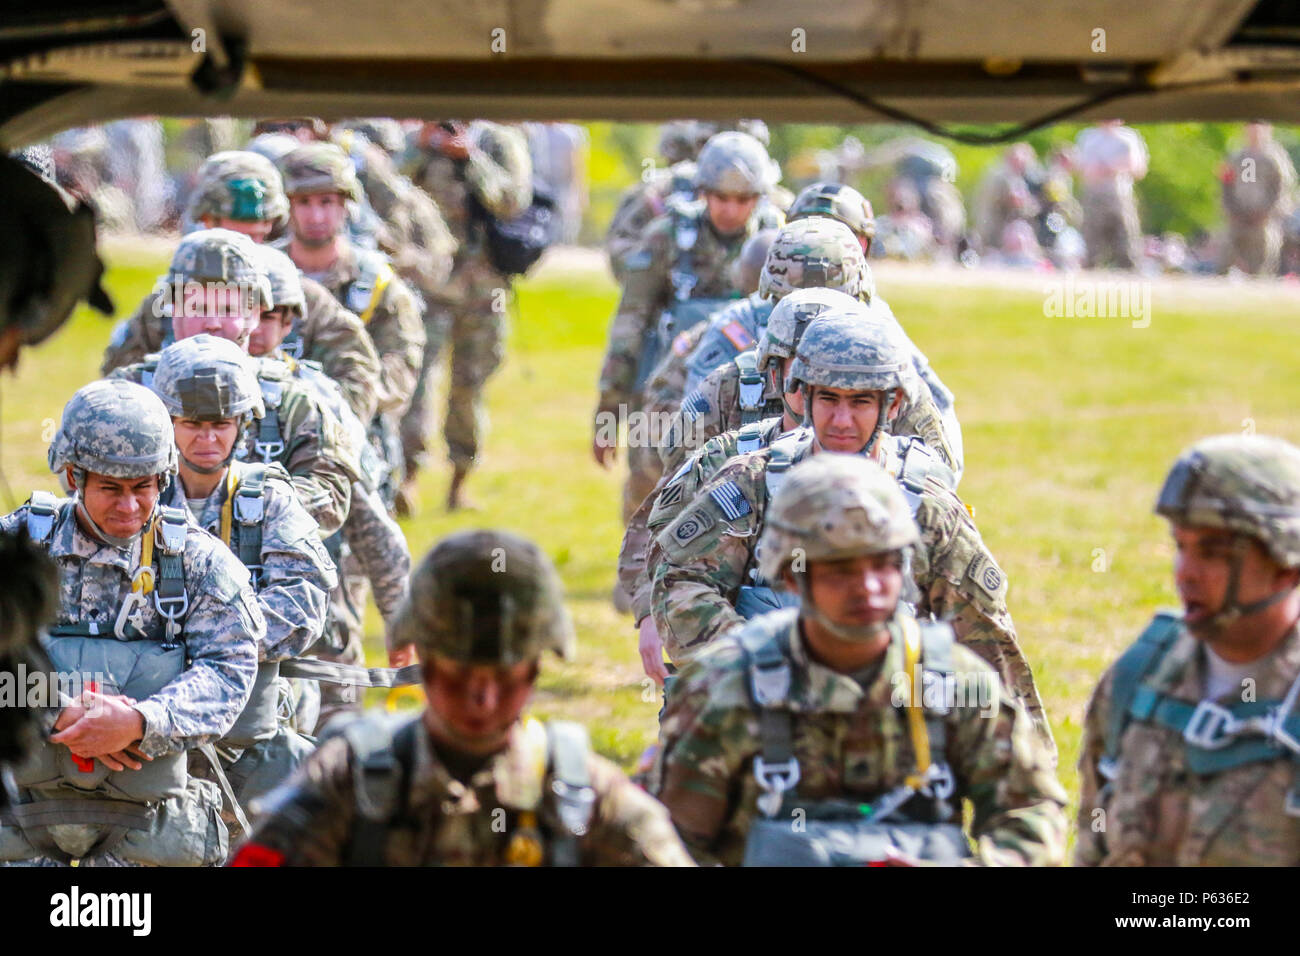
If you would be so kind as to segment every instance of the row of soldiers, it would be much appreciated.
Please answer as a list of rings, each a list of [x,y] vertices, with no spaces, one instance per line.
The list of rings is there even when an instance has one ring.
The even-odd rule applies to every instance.
[[[429,705],[414,721],[349,720],[264,799],[236,863],[793,864],[960,862],[1050,864],[1063,860],[1067,825],[1048,723],[1005,605],[1006,581],[955,491],[962,463],[952,399],[875,290],[863,257],[871,220],[865,199],[831,183],[796,199],[757,269],[757,298],[737,298],[707,320],[675,326],[661,361],[682,363],[715,332],[733,347],[682,400],[654,454],[672,463],[638,505],[645,526],[630,525],[619,572],[632,586],[646,673],[666,677],[663,648],[680,671],[667,694],[658,751],[640,790],[592,751],[581,727],[522,718],[545,650],[570,655],[574,640],[553,567],[536,545],[497,531],[451,536],[424,559],[389,624],[393,650],[414,649]],[[363,683],[397,676],[301,659],[292,619],[331,587],[328,550],[296,534],[294,596],[270,597],[266,584],[287,572],[247,538],[268,487],[279,485],[284,515],[324,517],[365,478],[337,481],[331,467],[275,470],[266,411],[294,390],[275,356],[252,363],[241,346],[277,298],[253,243],[217,228],[187,238],[172,265],[174,344],[118,377],[83,388],[68,405],[49,457],[75,496],[33,501],[3,522],[49,544],[61,571],[61,605],[47,645],[60,670],[125,672],[111,654],[129,654],[133,684],[86,691],[57,712],[50,744],[14,775],[23,788],[0,829],[6,859],[211,863],[225,855],[235,790],[281,766],[269,742],[297,733],[293,717],[274,714],[259,735],[258,701],[278,700],[286,674]],[[1273,439],[1210,439],[1179,458],[1158,501],[1180,547],[1176,576],[1185,616],[1161,616],[1106,677],[1089,708],[1077,861],[1084,863],[1294,862],[1300,546],[1300,451]],[[775,172],[757,139],[724,130],[700,154],[696,241],[731,245],[729,266]],[[613,328],[643,334],[625,295]],[[626,389],[622,417],[641,414],[646,392]],[[625,339],[605,369],[640,365]],[[205,296],[231,294],[237,323]],[[266,467],[250,472],[232,457],[234,445]],[[205,271],[198,302],[179,294]],[[636,255],[667,227],[656,219]],[[337,447],[355,449],[339,425]]]

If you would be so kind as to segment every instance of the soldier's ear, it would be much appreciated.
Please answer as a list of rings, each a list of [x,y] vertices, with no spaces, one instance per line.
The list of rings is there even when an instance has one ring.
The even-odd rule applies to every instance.
[[[65,474],[66,482],[70,490],[75,491],[77,490],[76,481],[74,475],[74,471],[73,466],[69,465],[65,467]]]

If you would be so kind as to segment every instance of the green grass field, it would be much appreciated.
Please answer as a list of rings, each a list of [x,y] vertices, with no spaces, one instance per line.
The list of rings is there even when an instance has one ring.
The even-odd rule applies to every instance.
[[[1159,605],[1173,603],[1169,536],[1150,508],[1165,471],[1181,447],[1204,435],[1250,428],[1300,441],[1295,294],[1171,292],[1156,286],[1149,328],[1134,328],[1128,318],[1045,318],[1041,288],[966,288],[941,280],[891,282],[886,269],[877,283],[910,333],[956,394],[965,436],[967,469],[960,493],[974,507],[981,532],[1010,579],[1010,606],[1061,747],[1061,778],[1076,795],[1075,765],[1083,709],[1096,678]],[[422,513],[403,524],[416,559],[447,532],[468,527],[497,526],[533,537],[553,556],[564,579],[580,640],[580,660],[570,665],[547,663],[534,711],[579,719],[590,725],[598,749],[628,767],[655,735],[659,696],[641,673],[631,621],[616,614],[608,601],[621,534],[619,511],[621,472],[603,472],[589,458],[589,441],[595,382],[616,290],[606,275],[547,273],[522,284],[507,364],[490,385],[492,424],[483,467],[470,489],[483,510],[449,517],[440,509],[448,478],[445,466],[422,476]],[[95,375],[110,323],[82,312],[54,340],[26,357],[17,377],[0,382],[0,458],[10,489],[4,507],[17,506],[32,488],[57,488],[45,465],[45,448],[68,395]],[[163,265],[157,257],[113,251],[108,283],[121,314],[133,309]],[[372,663],[382,663],[382,637],[372,608],[369,650]]]

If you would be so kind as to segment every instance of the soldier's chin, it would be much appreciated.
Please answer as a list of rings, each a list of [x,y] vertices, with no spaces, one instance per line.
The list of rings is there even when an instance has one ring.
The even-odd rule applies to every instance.
[[[308,234],[297,234],[295,237],[300,244],[308,248],[321,248],[331,244],[334,240],[334,235],[317,236]]]

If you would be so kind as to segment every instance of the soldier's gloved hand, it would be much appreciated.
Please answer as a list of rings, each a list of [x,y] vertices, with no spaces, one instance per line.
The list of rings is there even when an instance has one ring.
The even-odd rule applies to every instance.
[[[107,695],[87,690],[72,705],[65,707],[56,720],[50,740],[68,747],[74,755],[82,757],[99,757],[110,769],[120,770],[132,762],[125,756],[128,752],[145,759],[150,759],[133,747],[141,738],[144,731],[144,718],[132,705],[135,701],[120,695]]]
[[[652,615],[648,615],[639,622],[639,651],[645,674],[654,680],[661,687],[668,675],[663,659],[663,642],[659,635]]]

